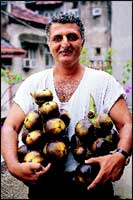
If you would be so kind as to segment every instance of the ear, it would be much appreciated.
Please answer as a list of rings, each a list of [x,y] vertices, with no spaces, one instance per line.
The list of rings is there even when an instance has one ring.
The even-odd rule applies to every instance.
[[[49,36],[48,38],[47,36],[47,45],[50,46]]]
[[[82,39],[82,48],[84,44],[85,43],[85,39]]]
[[[49,48],[50,53],[51,52],[51,48],[49,38],[47,38],[47,44]]]

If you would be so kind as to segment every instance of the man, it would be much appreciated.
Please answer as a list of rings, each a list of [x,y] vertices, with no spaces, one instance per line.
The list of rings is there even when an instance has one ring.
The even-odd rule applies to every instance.
[[[111,182],[118,180],[121,176],[126,164],[126,155],[130,154],[132,137],[131,132],[131,117],[125,99],[124,90],[114,78],[105,72],[92,69],[86,67],[79,62],[79,58],[84,42],[84,28],[82,23],[79,18],[68,14],[64,14],[57,17],[53,17],[52,21],[48,25],[46,29],[48,36],[49,47],[55,61],[53,68],[34,74],[27,78],[22,84],[16,94],[13,104],[4,124],[2,131],[2,152],[9,171],[15,177],[29,185],[29,199],[44,199],[46,194],[49,195],[49,198],[55,197],[60,199],[60,191],[64,192],[64,197],[73,197],[78,198],[88,196],[88,199],[113,199],[113,191]],[[74,188],[68,180],[65,182],[64,176],[76,169],[77,163],[73,158],[71,152],[66,162],[64,175],[60,172],[54,178],[48,173],[51,167],[50,163],[45,167],[37,163],[19,163],[17,155],[18,134],[27,113],[32,110],[35,110],[36,107],[30,94],[40,88],[48,88],[53,92],[54,99],[58,104],[60,108],[66,109],[70,113],[71,121],[68,129],[69,139],[73,134],[75,125],[79,120],[84,118],[87,114],[90,94],[92,94],[96,102],[97,110],[98,114],[104,112],[109,114],[113,121],[119,133],[120,138],[116,152],[115,153],[104,156],[97,157],[86,160],[86,163],[99,163],[100,167],[100,171],[95,179],[84,192]]]

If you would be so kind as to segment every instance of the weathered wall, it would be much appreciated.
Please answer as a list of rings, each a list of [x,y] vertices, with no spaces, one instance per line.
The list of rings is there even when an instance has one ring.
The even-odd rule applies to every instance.
[[[132,2],[130,1],[112,1],[112,49],[116,50],[116,53],[114,53],[113,58],[113,74],[116,78],[117,79],[121,81],[123,78],[121,74],[122,74],[122,68],[127,61],[132,58],[132,23],[131,25],[132,20],[131,15],[132,17]],[[123,199],[128,198],[132,199],[132,161],[130,161],[130,164],[126,167],[123,175],[120,180],[114,183],[115,191],[116,194],[123,198]],[[127,100],[130,110],[132,106],[132,92],[126,96],[129,98]],[[131,73],[130,75],[130,79],[127,84],[128,85],[132,86],[131,77]]]
[[[131,158],[129,165],[126,166],[123,174],[119,181],[117,181],[113,183],[114,187],[115,195],[119,196],[122,199],[132,199],[132,160]]]
[[[88,49],[88,56],[90,60],[96,59],[95,52],[95,48],[98,47],[102,50],[101,51],[100,59],[104,59],[105,53],[108,47],[109,49],[110,45],[110,22],[108,18],[108,12],[107,1],[89,1],[85,3],[87,4],[84,4],[80,3],[79,12],[85,28],[85,45]],[[96,17],[93,16],[92,13],[93,8],[100,8],[101,10],[101,15]]]
[[[126,64],[128,60],[132,58],[132,2],[130,1],[112,1],[112,34],[112,48],[116,51],[113,56],[112,61],[113,59],[113,74],[117,79],[121,81],[123,80],[122,73],[122,67]],[[132,93],[128,94],[128,99],[127,101],[130,108],[131,108],[132,104],[132,98],[131,94]],[[127,86],[132,86],[131,73],[130,74],[130,78],[128,82],[127,81]]]

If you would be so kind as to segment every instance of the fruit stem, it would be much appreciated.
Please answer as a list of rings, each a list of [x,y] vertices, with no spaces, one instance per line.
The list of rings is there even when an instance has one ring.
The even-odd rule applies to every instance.
[[[93,96],[90,94],[90,98],[88,110],[88,118],[90,119],[94,118],[97,112],[96,107],[95,101]]]

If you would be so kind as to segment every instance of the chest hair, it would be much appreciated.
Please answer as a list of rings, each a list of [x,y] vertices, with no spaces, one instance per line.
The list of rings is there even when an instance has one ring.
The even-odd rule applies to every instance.
[[[80,80],[68,80],[70,81],[66,80],[62,80],[64,81],[55,81],[55,89],[58,97],[61,102],[68,102],[70,98],[71,98],[73,94],[76,90],[77,89],[80,82]]]

